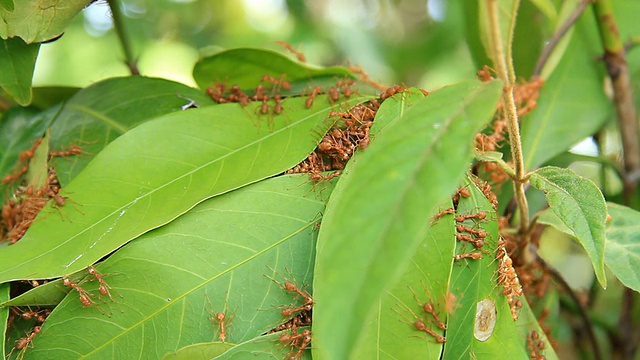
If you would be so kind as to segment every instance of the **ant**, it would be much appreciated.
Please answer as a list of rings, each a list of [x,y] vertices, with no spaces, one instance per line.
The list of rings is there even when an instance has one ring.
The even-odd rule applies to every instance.
[[[457,233],[456,236],[456,240],[459,241],[465,241],[471,243],[476,248],[482,248],[484,245],[484,240],[482,239],[477,239],[465,234]]]
[[[83,150],[79,147],[75,145],[71,145],[71,146],[66,149],[68,150],[54,151],[50,151],[49,154],[50,157],[64,157],[74,155],[79,155],[83,153]]]
[[[36,335],[41,331],[42,327],[40,326],[35,326],[30,334],[26,337],[21,338],[16,341],[15,349],[25,349],[27,346],[32,345],[32,342]]]
[[[444,330],[448,329],[446,325],[437,314],[433,305],[431,302],[426,302],[422,303],[419,299],[413,288],[409,286],[409,288],[413,294],[414,298],[425,312],[429,314],[433,317],[437,324],[438,328]]]
[[[456,216],[456,221],[458,222],[462,222],[466,220],[467,219],[475,219],[479,221],[481,221],[485,219],[487,215],[488,214],[484,211],[480,211],[480,212],[472,214],[461,214]]]
[[[261,81],[266,81],[271,83],[276,87],[280,86],[284,89],[287,90],[291,90],[292,88],[290,83],[284,80],[285,75],[283,73],[277,80],[273,77],[268,75],[263,75]]]
[[[295,55],[298,60],[303,63],[307,62],[306,61],[306,58],[304,54],[300,52],[293,48],[293,46],[288,43],[287,42],[278,40],[279,41],[275,41],[276,43],[277,44],[283,47],[294,55]]]
[[[462,254],[460,254],[454,255],[454,259],[455,261],[459,261],[463,259],[468,258],[466,259],[478,260],[482,258],[482,252],[478,251],[477,252],[473,252]]]
[[[64,286],[69,287],[76,290],[79,295],[79,299],[83,307],[89,307],[93,305],[97,305],[97,303],[92,299],[95,295],[85,290],[78,284],[73,282],[68,278],[63,278],[63,282]]]
[[[16,307],[17,308],[12,308],[12,311],[23,319],[29,321],[27,320],[35,319],[37,323],[42,324],[46,319],[51,312],[51,310],[47,309],[35,311],[31,310],[30,308],[26,311]]]
[[[428,327],[426,325],[423,321],[419,320],[417,320],[413,323],[415,329],[421,331],[423,331],[428,334],[435,338],[436,342],[439,343],[445,343],[446,340],[445,337],[438,334]]]
[[[322,93],[322,88],[319,86],[315,86],[312,90],[309,96],[306,100],[305,103],[305,107],[308,109],[312,107],[314,100],[317,96],[318,95]]]
[[[486,230],[482,229],[476,230],[460,224],[461,225],[456,225],[456,230],[459,232],[466,232],[471,234],[477,237],[482,239],[486,238],[487,234]]]
[[[217,322],[220,330],[218,336],[221,342],[226,342],[227,330],[230,325],[230,323],[234,316],[233,314],[227,318],[226,312],[227,314],[227,304],[225,303],[224,311],[220,312],[215,312],[211,303],[207,295],[205,295],[211,309],[210,313],[211,315],[209,318],[212,323]]]
[[[437,214],[436,214],[432,217],[434,222],[438,221],[440,218],[446,215],[451,214],[455,214],[455,209],[453,208],[449,208],[445,210]]]
[[[98,291],[100,295],[104,296],[108,296],[111,300],[111,301],[115,302],[115,301],[112,296],[110,290],[114,290],[111,287],[103,278],[104,275],[99,273],[93,266],[89,266],[87,269],[88,273],[94,277],[99,283]]]

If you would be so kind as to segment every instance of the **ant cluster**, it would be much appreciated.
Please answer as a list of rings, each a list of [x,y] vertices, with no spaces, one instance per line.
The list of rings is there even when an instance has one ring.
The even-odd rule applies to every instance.
[[[413,288],[409,287],[414,296],[414,298],[419,305],[421,309],[426,315],[426,319],[419,316],[409,308],[405,306],[406,310],[412,315],[413,319],[411,323],[413,329],[425,333],[431,337],[438,343],[445,343],[446,339],[444,336],[437,333],[432,328],[428,326],[429,323],[433,324],[441,330],[446,331],[447,327],[444,321],[440,317],[436,311],[432,302],[421,302]],[[454,304],[447,304],[447,307],[454,307]],[[404,317],[401,313],[394,309],[394,310]],[[453,296],[453,301],[455,301],[455,296]],[[446,301],[450,301],[448,297]]]
[[[511,313],[514,321],[518,319],[518,312],[522,305],[520,298],[523,294],[521,286],[511,258],[509,256],[505,247],[505,241],[501,238],[498,243],[498,246],[496,254],[496,260],[498,261],[499,265],[497,272],[498,273],[497,282],[503,286],[502,294],[505,295],[510,306]]]
[[[491,127],[490,133],[480,133],[476,135],[476,149],[481,152],[496,151],[506,139],[505,134],[507,130],[507,119],[503,110],[504,104],[501,100],[498,104],[494,118]],[[517,106],[517,113],[519,117],[526,115],[535,109],[540,90],[544,82],[542,78],[537,78],[527,83],[514,84],[513,89],[513,94],[514,100]],[[488,175],[495,184],[500,184],[507,180],[508,176],[497,164],[488,162],[483,162],[483,171]],[[493,70],[485,65],[482,69],[477,72],[478,78],[483,81],[490,81],[494,79]]]
[[[7,328],[11,325],[16,317],[28,321],[34,320],[35,324],[27,335],[16,340],[14,348],[12,351],[16,349],[25,351],[27,347],[32,346],[32,342],[35,337],[41,330],[41,326],[52,311],[50,309],[32,310],[29,308],[25,310],[18,307],[12,307],[11,309],[12,313],[7,322]]]
[[[33,222],[36,216],[51,198],[54,200],[54,206],[58,208],[65,205],[67,197],[59,195],[61,187],[56,173],[53,167],[49,167],[46,184],[41,188],[37,188],[33,185],[20,184],[13,193],[2,206],[0,222],[0,241],[8,240],[9,244],[13,244],[20,240],[24,235]],[[4,185],[18,180],[29,170],[29,162],[42,141],[42,137],[35,142],[31,148],[20,153],[17,168],[18,170],[5,176],[2,181]],[[77,146],[73,145],[66,150],[54,151],[49,152],[49,158],[56,157],[78,155],[82,153],[82,149]]]
[[[283,332],[278,339],[279,343],[289,350],[286,359],[300,359],[305,349],[309,348],[312,338],[311,330],[303,329],[299,332],[299,328],[311,325],[312,321],[312,310],[314,303],[313,298],[305,291],[300,288],[293,282],[285,278],[284,284],[275,279],[265,275],[277,284],[283,289],[293,294],[296,299],[303,299],[302,305],[285,307],[281,309],[280,314],[288,320],[284,323],[277,326],[267,332],[269,334],[282,331]]]
[[[546,346],[544,342],[539,336],[539,334],[534,330],[532,330],[527,339],[527,345],[530,352],[530,358],[533,360],[545,360],[546,358],[542,353]]]

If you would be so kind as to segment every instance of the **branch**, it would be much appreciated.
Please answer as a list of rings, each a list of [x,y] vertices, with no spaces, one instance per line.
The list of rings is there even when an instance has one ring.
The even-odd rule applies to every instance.
[[[577,306],[578,312],[583,321],[585,330],[592,346],[593,355],[595,360],[599,360],[602,359],[598,343],[594,331],[592,322],[584,305],[573,290],[558,271],[547,263],[536,253],[537,260],[542,267],[551,274],[555,281],[557,281],[561,287],[569,296],[575,304]]]
[[[537,61],[535,67],[533,74],[533,78],[539,77],[544,66],[548,60],[551,54],[560,41],[577,20],[592,0],[583,0],[569,17],[560,27],[548,42]]]
[[[132,46],[124,25],[123,17],[118,0],[107,0],[112,14],[115,29],[118,37],[122,46],[125,56],[125,63],[129,69],[132,75],[140,75],[139,71],[137,67],[137,59],[133,55]]]

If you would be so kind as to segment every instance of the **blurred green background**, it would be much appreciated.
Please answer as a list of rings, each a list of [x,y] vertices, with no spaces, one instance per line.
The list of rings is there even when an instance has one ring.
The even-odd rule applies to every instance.
[[[139,60],[140,74],[171,79],[190,85],[196,85],[191,75],[192,67],[201,55],[227,48],[242,47],[262,47],[287,52],[274,41],[283,40],[305,54],[309,65],[358,65],[367,71],[371,78],[385,84],[400,83],[431,89],[475,76],[475,67],[463,38],[464,25],[461,2],[441,0],[220,0],[123,0],[121,4],[125,18],[125,25],[133,44],[133,51]],[[34,77],[34,86],[61,85],[83,87],[108,77],[128,75],[123,53],[115,32],[108,4],[104,1],[96,1],[83,11],[60,39],[41,47]]]

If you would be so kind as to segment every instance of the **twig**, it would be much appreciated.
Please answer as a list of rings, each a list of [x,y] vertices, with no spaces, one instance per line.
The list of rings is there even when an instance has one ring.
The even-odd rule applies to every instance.
[[[110,8],[113,19],[115,29],[123,49],[125,57],[125,63],[128,67],[132,75],[140,75],[139,71],[137,67],[137,61],[133,54],[132,47],[131,43],[126,31],[123,19],[123,15],[121,11],[119,1],[117,0],[107,0]]]
[[[565,22],[561,26],[549,41],[543,50],[536,63],[533,74],[533,78],[539,77],[543,68],[551,54],[562,38],[579,18],[591,1],[592,0],[583,0]]]
[[[570,297],[577,307],[579,314],[583,321],[586,332],[592,347],[594,359],[598,360],[602,359],[598,343],[594,332],[592,323],[587,310],[573,290],[558,271],[547,263],[536,253],[536,258],[539,263],[559,284],[562,288]]]

